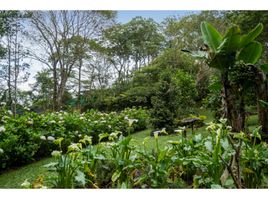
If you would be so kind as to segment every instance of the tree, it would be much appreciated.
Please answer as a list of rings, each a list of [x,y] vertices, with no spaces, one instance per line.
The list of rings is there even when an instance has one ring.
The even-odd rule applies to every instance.
[[[131,72],[139,69],[143,66],[148,65],[160,52],[163,46],[164,38],[160,31],[159,25],[151,19],[145,19],[140,17],[136,17],[129,22],[125,24],[117,24],[104,32],[104,40],[109,41],[103,46],[107,46],[107,54],[108,54],[117,74],[117,78],[119,83],[123,81],[128,79]]]
[[[223,86],[223,96],[225,112],[224,113],[227,118],[229,123],[232,127],[233,131],[238,132],[244,130],[245,122],[245,107],[243,95],[244,87],[243,81],[248,80],[245,78],[240,80],[238,84],[237,79],[238,78],[233,76],[233,80],[230,80],[233,71],[234,73],[238,68],[247,69],[258,61],[261,56],[262,50],[262,45],[254,40],[261,32],[263,28],[262,24],[257,25],[253,30],[246,34],[242,35],[238,26],[233,26],[228,29],[224,36],[223,36],[210,24],[206,22],[201,22],[201,30],[204,42],[207,47],[206,51],[191,52],[193,56],[205,58],[207,61],[210,67],[220,70],[221,74],[221,82]]]
[[[186,72],[177,69],[173,70],[167,69],[162,71],[159,75],[159,81],[155,85],[155,92],[151,99],[152,108],[150,113],[151,115],[151,121],[154,128],[160,129],[165,127],[168,133],[172,133],[175,126],[175,119],[179,117],[180,119],[186,115],[190,112],[191,108],[194,104],[194,99],[196,95],[196,90],[194,81],[191,75]]]
[[[33,109],[34,109],[38,111],[43,111],[54,108],[53,107],[53,103],[51,97],[53,94],[53,87],[52,74],[48,69],[44,69],[46,70],[39,71],[35,77],[36,81],[32,88],[32,93]]]
[[[60,109],[62,105],[62,100],[66,89],[66,85],[76,65],[81,66],[81,62],[85,56],[84,52],[80,53],[74,52],[78,47],[83,49],[84,47],[81,42],[81,38],[84,41],[98,37],[103,29],[109,26],[113,20],[114,16],[114,12],[110,11],[37,11],[32,12],[31,23],[32,31],[29,36],[34,39],[39,48],[32,51],[32,57],[46,65],[53,73],[53,109],[56,110]]]
[[[17,100],[18,88],[18,84],[27,80],[29,76],[28,69],[29,65],[22,60],[28,55],[24,48],[22,44],[23,38],[22,39],[24,29],[23,24],[23,20],[28,17],[28,16],[21,12],[17,11],[4,11],[3,13],[5,16],[5,30],[4,38],[6,53],[4,58],[1,64],[2,77],[6,83],[5,88],[6,95],[8,105],[11,109],[14,115],[16,115],[16,107],[18,102]]]
[[[179,61],[181,56],[178,56],[181,49],[193,50],[205,47],[203,45],[202,34],[199,27],[200,27],[201,22],[207,20],[216,27],[217,27],[220,32],[224,32],[227,28],[228,22],[224,17],[224,11],[203,11],[201,12],[195,13],[185,16],[181,18],[176,17],[172,17],[166,18],[163,23],[163,30],[167,43],[166,45],[170,52],[173,52],[173,54],[167,54],[167,56],[174,56],[173,61],[176,62],[176,57]],[[210,77],[215,74],[215,70],[208,67],[204,60],[199,60],[188,64],[191,67],[186,66],[192,75],[194,75],[198,92],[197,101],[201,101],[206,98],[209,92],[208,88],[209,82]],[[163,55],[163,60],[166,57]],[[185,55],[186,60],[188,55]]]

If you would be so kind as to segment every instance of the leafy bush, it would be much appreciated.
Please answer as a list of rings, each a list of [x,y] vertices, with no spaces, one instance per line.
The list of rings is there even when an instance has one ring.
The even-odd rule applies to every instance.
[[[165,71],[160,75],[160,80],[157,85],[156,95],[151,98],[152,108],[150,113],[151,115],[151,122],[154,128],[160,129],[165,127],[168,132],[172,133],[175,126],[174,121],[177,116],[181,117],[185,115],[190,112],[191,108],[194,104],[194,99],[196,95],[196,88],[191,76],[187,73],[180,70],[175,72]]]
[[[91,136],[93,144],[98,143],[99,135],[105,133],[110,134],[116,131],[120,131],[125,135],[133,133],[137,131],[145,129],[147,125],[148,116],[147,111],[140,108],[126,109],[118,113],[114,112],[108,113],[103,113],[93,110],[81,114],[76,112],[71,113],[61,112],[42,114],[38,114],[31,112],[27,112],[20,116],[13,117],[11,113],[3,108],[0,108],[1,115],[0,122],[0,148],[4,151],[0,156],[0,171],[11,167],[18,166],[31,162],[42,157],[49,156],[55,147],[54,140],[60,138],[64,139],[61,145],[62,152],[67,152],[69,144],[78,142],[82,138],[86,136]],[[129,127],[129,120],[132,120],[133,125]]]

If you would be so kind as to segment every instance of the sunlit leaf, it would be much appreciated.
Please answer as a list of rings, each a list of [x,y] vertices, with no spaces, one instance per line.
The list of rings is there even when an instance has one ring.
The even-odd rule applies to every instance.
[[[245,46],[251,42],[261,33],[263,29],[263,26],[260,22],[255,28],[248,33],[242,36],[241,39],[240,44],[240,48]]]
[[[249,43],[246,47],[242,49],[242,50],[239,54],[237,59],[242,61],[247,64],[254,64],[258,61],[261,56],[262,52],[262,45],[258,42],[254,41],[254,42]]]
[[[201,28],[202,36],[206,44],[215,52],[220,45],[222,41],[222,37],[220,33],[210,24],[207,22],[202,22],[201,24]]]

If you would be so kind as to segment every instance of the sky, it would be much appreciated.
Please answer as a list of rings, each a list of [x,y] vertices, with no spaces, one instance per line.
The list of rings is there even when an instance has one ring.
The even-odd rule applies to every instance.
[[[118,21],[122,23],[126,23],[136,16],[140,16],[144,18],[151,18],[157,22],[159,23],[163,21],[165,18],[173,16],[183,16],[188,15],[197,11],[174,11],[176,10],[170,11],[159,11],[155,10],[157,11],[118,11],[117,18],[118,16]]]
[[[139,10],[135,11],[129,11],[126,10],[122,11],[118,11],[117,16],[117,21],[121,23],[126,23],[130,21],[133,18],[140,16],[144,18],[151,18],[160,24],[165,18],[169,17],[176,16],[178,17],[188,15],[199,11],[177,11],[173,10],[169,11],[156,11],[158,10],[150,11],[144,11]],[[38,63],[34,61],[30,61],[30,72],[31,74],[27,82],[25,82],[19,85],[19,88],[23,90],[29,90],[31,89],[30,85],[32,85],[35,81],[34,75],[35,76],[38,70],[39,72],[42,68],[42,66]]]

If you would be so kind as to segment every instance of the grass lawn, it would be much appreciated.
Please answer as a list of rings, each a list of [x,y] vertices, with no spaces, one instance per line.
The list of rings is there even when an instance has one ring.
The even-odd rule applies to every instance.
[[[55,159],[53,158],[45,158],[41,160],[31,164],[25,166],[18,169],[11,170],[1,175],[0,176],[0,188],[20,188],[20,185],[25,181],[23,180],[27,179],[31,182],[35,180],[38,176],[47,176],[52,172],[47,171],[47,169],[43,166],[51,162],[55,161]]]
[[[39,176],[48,177],[52,172],[47,171],[44,165],[54,161],[54,158],[46,158],[18,169],[8,171],[1,175],[0,176],[0,188],[20,188],[21,182],[22,184],[26,178],[31,182],[35,180]],[[149,135],[152,130],[148,129],[143,131],[136,133],[132,135],[133,137],[132,144],[142,147],[143,142],[145,137],[149,137],[146,146],[147,150],[155,148],[155,139]],[[169,140],[176,140],[181,136],[175,135],[159,136],[159,148],[163,148],[167,145]],[[256,127],[257,121],[257,116],[252,114],[247,121],[250,130]],[[199,114],[207,116],[205,123],[207,123],[213,120],[212,113],[204,109],[199,110]],[[206,130],[206,126],[196,129],[194,134],[207,134]],[[187,134],[191,134],[191,129],[187,129]]]

